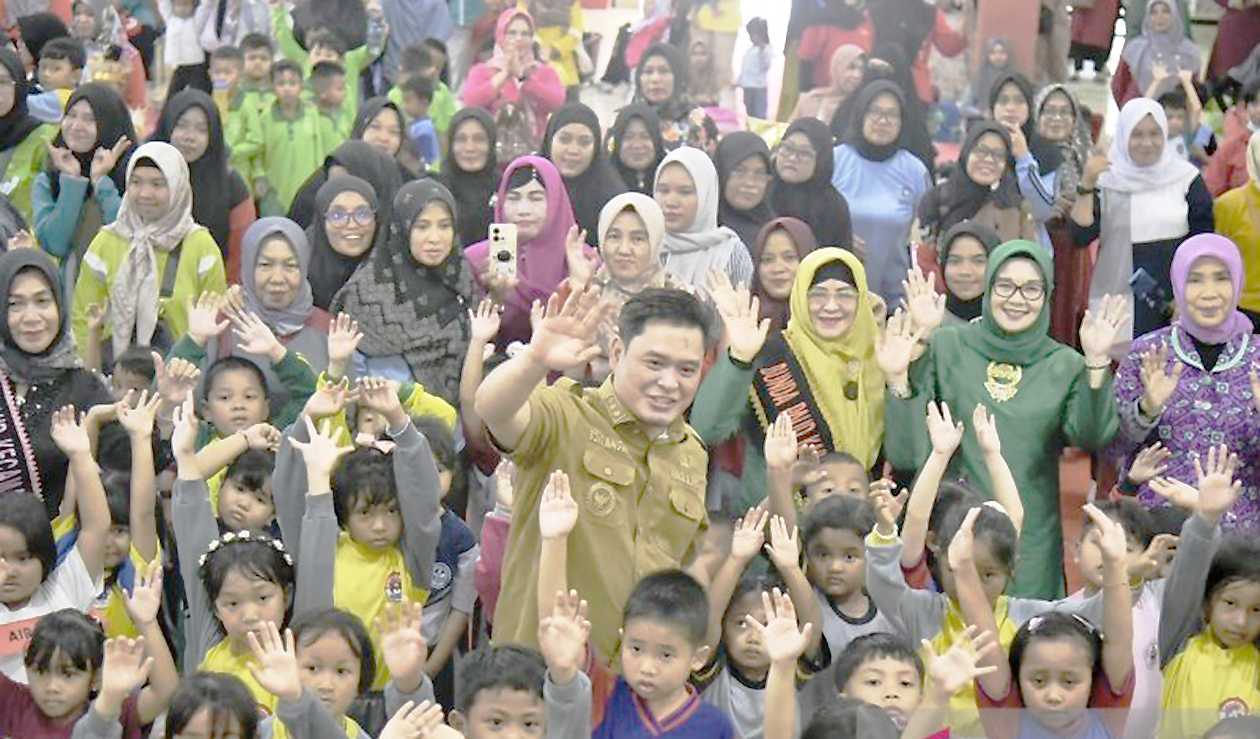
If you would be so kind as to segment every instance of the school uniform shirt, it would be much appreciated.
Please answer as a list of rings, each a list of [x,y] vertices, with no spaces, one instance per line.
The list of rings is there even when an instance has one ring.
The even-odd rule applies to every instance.
[[[257,117],[235,155],[255,161],[254,182],[264,177],[272,190],[264,201],[273,201],[282,214],[287,211],[298,191],[312,173],[323,165],[325,158],[341,141],[330,118],[319,113],[315,106],[305,102],[301,103],[294,118],[286,118],[282,112],[279,103],[275,102]]]
[[[0,674],[0,736],[22,739],[97,739],[105,737],[120,737],[124,739],[140,739],[142,726],[137,709],[137,698],[134,694],[125,699],[118,718],[108,720],[101,716],[89,705],[83,715],[74,722],[55,721],[45,716],[36,704],[29,688]]]
[[[53,570],[22,607],[13,610],[0,602],[0,674],[14,682],[26,684],[27,672],[23,660],[25,651],[39,619],[54,611],[69,608],[87,612],[103,588],[103,577],[93,581],[78,550],[74,547]],[[15,736],[26,736],[20,733]]]
[[[382,53],[387,32],[383,20],[368,15],[366,43],[347,51],[343,56],[344,81],[345,93],[342,105],[342,111],[345,118],[352,123],[357,113],[361,75]],[[287,3],[276,3],[272,8],[273,34],[282,55],[303,66],[305,83],[309,86],[312,67],[308,51],[298,43],[294,34],[293,21]]]
[[[7,153],[8,157],[4,164],[3,174],[0,178],[0,194],[4,195],[28,223],[33,223],[32,190],[36,178],[44,171],[44,167],[48,143],[54,139],[59,130],[56,125],[42,124],[36,128]]]
[[[206,651],[204,659],[196,666],[197,670],[231,675],[241,680],[257,703],[260,709],[270,714],[275,712],[278,699],[257,681],[248,666],[256,661],[251,653],[234,654],[228,639],[223,639]]]
[[[742,674],[737,666],[732,663],[724,647],[719,645],[708,665],[693,674],[691,680],[692,685],[699,690],[703,701],[716,707],[733,722],[737,735],[743,739],[762,739],[766,712],[765,697],[766,679],[754,680]],[[822,670],[829,666],[830,655],[824,642],[817,660],[811,661],[803,658],[798,661],[796,679],[798,688],[803,686]],[[798,727],[804,723],[803,716],[807,716],[802,701],[802,696],[798,693],[796,706]]]
[[[871,633],[893,633],[894,629],[892,623],[878,609],[873,599],[868,599],[868,611],[860,617],[854,618],[842,613],[823,592],[815,588],[815,595],[818,601],[822,617],[822,631],[830,654],[842,654],[854,639]]]
[[[422,613],[422,634],[426,642],[431,645],[435,644],[442,627],[453,611],[469,614],[473,612],[476,596],[473,580],[473,573],[480,551],[474,534],[464,521],[448,508],[441,514],[441,530],[429,583],[428,594]]]
[[[1260,650],[1253,643],[1227,649],[1221,645],[1209,628],[1190,639],[1178,654],[1167,664],[1164,673],[1163,717],[1159,736],[1169,738],[1201,735],[1223,718],[1254,713],[1260,710]]]
[[[435,80],[433,96],[428,109],[428,117],[432,122],[440,138],[444,140],[453,117],[459,109],[455,96],[447,85],[439,80]],[[387,92],[387,98],[402,110],[404,105],[404,97],[401,87],[396,85]]]
[[[99,595],[92,607],[91,614],[101,621],[108,638],[122,637],[137,638],[140,634],[126,609],[125,603],[129,593],[129,589],[136,576],[146,570],[152,560],[147,560],[131,545],[128,556],[128,563],[120,565],[120,569],[127,568],[127,588],[121,581],[121,577]],[[162,555],[159,546],[155,559],[161,561]]]
[[[1013,677],[1004,698],[996,700],[987,695],[978,679],[975,684],[975,694],[986,736],[990,739],[1061,739],[1064,735],[1051,731],[1022,709],[1024,705]],[[1131,671],[1124,685],[1117,690],[1111,686],[1104,672],[1098,669],[1093,677],[1088,711],[1079,730],[1071,735],[1073,739],[1117,739],[1122,736],[1134,687],[1135,673]]]

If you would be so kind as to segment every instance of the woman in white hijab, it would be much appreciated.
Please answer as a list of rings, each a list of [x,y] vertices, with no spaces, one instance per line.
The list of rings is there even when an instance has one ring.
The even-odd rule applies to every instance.
[[[719,184],[716,168],[707,154],[696,148],[682,147],[670,153],[657,168],[653,197],[663,213],[665,232],[663,243],[662,261],[667,272],[700,295],[706,295],[707,276],[714,270],[724,273],[733,285],[750,285],[754,270],[749,250],[732,229],[718,226]]]
[[[207,229],[195,223],[192,217],[192,196],[187,163],[175,147],[165,142],[149,142],[136,149],[128,163],[125,194],[115,222],[103,227],[91,242],[78,275],[73,298],[73,330],[80,347],[112,337],[113,357],[134,343],[168,349],[172,341],[188,331],[186,302],[205,292],[220,293],[226,289],[224,266],[220,249]],[[91,306],[107,306],[107,319],[96,336],[89,328],[88,311]]]
[[[1121,331],[1124,341],[1112,350],[1117,359],[1127,353],[1129,339],[1170,324],[1173,296],[1170,278],[1171,261],[1178,246],[1187,236],[1214,231],[1213,200],[1197,169],[1176,154],[1167,144],[1167,120],[1161,105],[1147,98],[1135,98],[1123,106],[1109,153],[1094,152],[1084,166],[1077,199],[1070,213],[1074,242],[1082,247],[1100,238],[1099,254],[1090,287],[1090,309],[1098,311],[1097,303],[1107,294],[1123,294],[1132,301],[1132,323]]]

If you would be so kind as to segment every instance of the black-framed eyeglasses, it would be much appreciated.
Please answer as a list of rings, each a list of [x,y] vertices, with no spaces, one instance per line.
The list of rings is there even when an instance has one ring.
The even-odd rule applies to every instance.
[[[325,219],[329,224],[340,227],[347,225],[351,221],[360,226],[367,226],[373,223],[376,211],[366,205],[350,211],[339,209],[332,209],[326,212]]]
[[[1045,284],[1039,281],[1028,282],[1018,286],[1013,281],[999,280],[994,283],[992,289],[994,295],[1001,298],[1011,298],[1017,291],[1027,301],[1034,302],[1043,298],[1045,294]]]

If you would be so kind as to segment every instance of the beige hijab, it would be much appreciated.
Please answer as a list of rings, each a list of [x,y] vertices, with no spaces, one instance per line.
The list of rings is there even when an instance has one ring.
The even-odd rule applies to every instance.
[[[127,177],[128,182],[138,162],[150,161],[156,165],[167,181],[170,197],[168,208],[159,218],[151,222],[144,221],[135,209],[133,190],[129,188],[124,197],[116,220],[103,228],[130,244],[130,248],[113,279],[109,292],[113,350],[116,357],[133,342],[148,345],[157,327],[161,277],[157,265],[157,252],[172,252],[194,229],[201,228],[192,219],[192,195],[187,164],[177,149],[166,142],[149,142],[136,149],[128,164]]]

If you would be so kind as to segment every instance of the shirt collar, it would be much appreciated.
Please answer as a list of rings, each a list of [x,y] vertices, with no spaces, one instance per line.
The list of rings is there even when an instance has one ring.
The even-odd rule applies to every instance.
[[[611,373],[594,392],[595,397],[605,416],[609,419],[613,426],[632,424],[642,432],[642,427],[637,418],[621,401],[617,396],[613,384],[613,378]],[[678,443],[686,437],[685,423],[681,417],[673,421],[662,436],[648,439],[653,443],[664,440]]]

